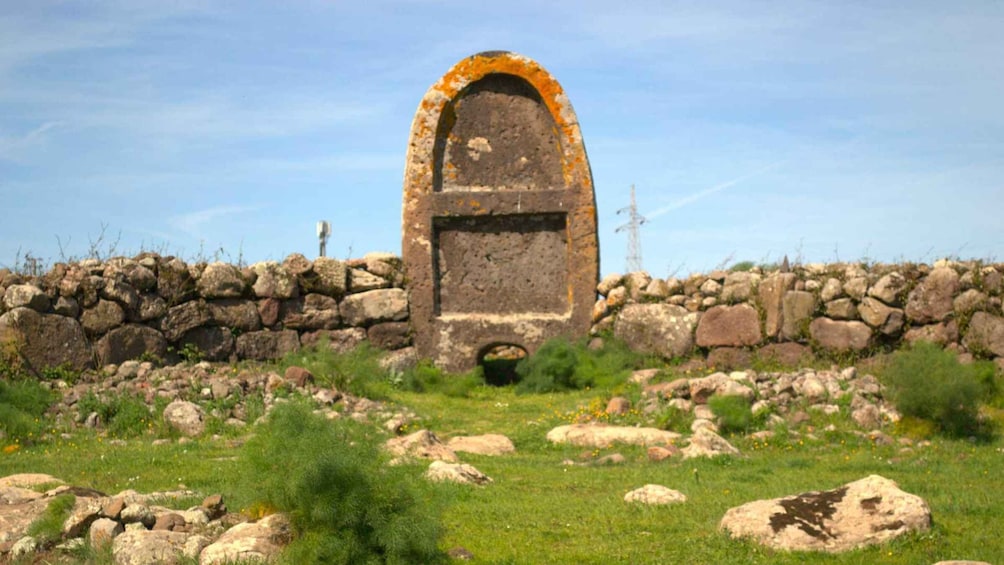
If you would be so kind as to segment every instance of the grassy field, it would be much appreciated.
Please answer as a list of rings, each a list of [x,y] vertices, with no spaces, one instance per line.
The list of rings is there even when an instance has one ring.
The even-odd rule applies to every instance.
[[[650,462],[643,448],[620,446],[602,451],[550,445],[544,438],[548,430],[592,411],[612,395],[609,387],[542,394],[516,394],[513,387],[476,387],[465,397],[385,389],[389,401],[412,409],[422,420],[413,426],[431,429],[440,437],[500,432],[513,439],[518,453],[501,457],[462,455],[462,459],[495,479],[486,487],[428,485],[424,500],[438,509],[443,530],[440,548],[464,547],[474,555],[473,563],[841,563],[931,563],[952,558],[1004,563],[1004,544],[997,531],[1004,522],[1004,444],[999,436],[985,441],[931,437],[930,444],[878,445],[854,433],[845,416],[816,416],[793,434],[781,434],[765,442],[735,435],[729,438],[744,456]],[[896,481],[903,490],[923,497],[931,507],[935,526],[928,532],[903,538],[883,546],[836,555],[776,552],[726,537],[717,526],[726,509],[754,500],[830,488],[877,473]],[[50,439],[0,454],[0,476],[25,472],[49,473],[71,483],[114,493],[127,488],[145,492],[189,488],[202,495],[222,492],[231,511],[252,508],[259,495],[240,481],[246,470],[237,458],[242,438],[209,439],[153,446],[149,435],[113,442],[90,431],[78,431],[68,439]],[[650,483],[661,484],[687,494],[687,503],[665,507],[632,506],[622,501],[626,492]],[[620,465],[598,466],[588,462],[617,451],[627,459]],[[417,477],[425,468],[417,464],[407,469]],[[619,390],[638,393],[620,384]],[[830,423],[837,429],[822,431]]]

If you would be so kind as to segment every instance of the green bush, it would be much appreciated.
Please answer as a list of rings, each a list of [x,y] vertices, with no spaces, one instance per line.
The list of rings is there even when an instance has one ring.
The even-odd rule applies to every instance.
[[[305,348],[287,355],[278,364],[283,368],[295,365],[305,368],[312,373],[319,384],[331,386],[341,391],[373,399],[381,399],[386,397],[389,380],[387,371],[381,367],[379,361],[382,351],[364,342],[352,350],[344,353],[333,350],[326,341],[322,340],[315,346]]]
[[[37,381],[26,379],[9,382],[0,380],[0,428],[6,435],[7,439],[19,442],[25,442],[40,435],[45,426],[44,415],[48,408],[56,399],[57,395]]]
[[[954,354],[930,343],[918,342],[909,348],[895,352],[882,374],[882,378],[888,389],[888,394],[902,415],[930,421],[942,432],[951,436],[965,436],[980,433],[979,411],[980,399],[987,391],[981,384],[981,376],[985,370],[982,364],[962,365]]]
[[[691,426],[694,420],[693,414],[689,411],[682,410],[678,408],[670,406],[659,412],[655,417],[655,424],[657,428],[683,434],[687,434],[691,433]]]
[[[708,404],[718,421],[719,429],[724,433],[744,433],[751,429],[754,423],[754,418],[749,401],[739,395],[716,395],[709,398]]]
[[[596,350],[589,349],[584,342],[573,343],[564,338],[555,338],[544,343],[536,353],[521,360],[515,368],[519,379],[516,389],[517,393],[544,393],[586,388],[594,386],[611,387],[624,382],[632,370],[642,362],[643,358],[629,350],[624,344],[612,339],[606,340],[604,347]]]
[[[116,437],[134,437],[153,429],[159,422],[146,403],[144,399],[138,396],[125,394],[106,398],[99,397],[92,392],[88,392],[77,403],[78,412],[83,419],[91,413],[97,413],[109,434]]]
[[[35,539],[38,544],[44,547],[51,546],[60,540],[62,536],[62,528],[65,521],[75,504],[76,499],[73,494],[63,494],[51,499],[44,512],[29,525],[27,534]]]
[[[464,398],[469,396],[471,391],[485,383],[484,370],[480,366],[469,372],[458,375],[451,375],[447,374],[427,360],[421,360],[416,366],[407,370],[397,378],[392,380],[392,384],[397,388],[414,392],[425,393],[438,392],[446,396]]]
[[[441,531],[427,501],[421,498],[416,484],[404,468],[385,465],[372,430],[350,420],[329,421],[312,413],[306,404],[291,402],[277,406],[243,449],[241,458],[249,491],[257,494],[263,507],[271,507],[289,514],[298,536],[284,552],[284,560],[291,563],[440,563],[446,559],[437,546]]]

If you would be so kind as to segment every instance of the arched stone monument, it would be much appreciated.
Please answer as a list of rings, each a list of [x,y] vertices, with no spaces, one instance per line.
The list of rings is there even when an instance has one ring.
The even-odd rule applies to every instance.
[[[591,173],[575,113],[559,83],[534,60],[508,52],[483,52],[460,61],[427,91],[414,117],[407,154],[403,196],[403,257],[410,293],[411,319],[419,355],[432,359],[437,366],[449,371],[471,370],[489,350],[498,345],[518,345],[531,354],[546,340],[559,335],[582,336],[588,332],[599,270],[595,199]]]

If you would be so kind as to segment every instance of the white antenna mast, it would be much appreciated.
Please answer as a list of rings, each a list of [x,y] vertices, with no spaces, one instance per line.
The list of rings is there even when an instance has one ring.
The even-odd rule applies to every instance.
[[[319,257],[326,257],[326,244],[331,232],[330,222],[321,220],[323,221],[317,221],[316,230],[319,241]]]

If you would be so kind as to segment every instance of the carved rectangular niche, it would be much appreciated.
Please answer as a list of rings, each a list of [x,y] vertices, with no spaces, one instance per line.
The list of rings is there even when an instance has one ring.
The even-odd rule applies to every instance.
[[[563,314],[569,311],[567,215],[563,212],[496,216],[442,217],[433,218],[433,275],[435,315],[466,314]]]

